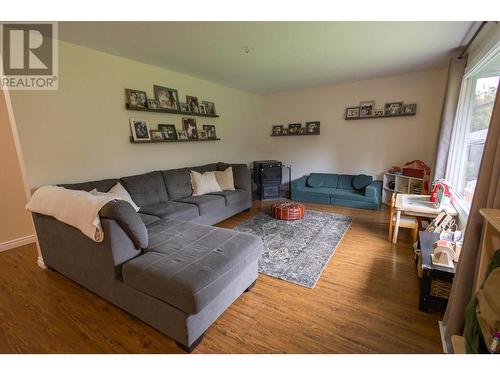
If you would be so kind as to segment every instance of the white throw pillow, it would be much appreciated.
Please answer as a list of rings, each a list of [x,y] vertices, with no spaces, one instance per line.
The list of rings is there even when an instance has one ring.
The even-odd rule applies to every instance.
[[[193,192],[192,196],[197,196],[214,192],[218,192],[222,191],[218,183],[214,172],[206,172],[202,174],[195,171],[191,170],[191,181]]]
[[[233,174],[232,167],[228,167],[225,171],[215,171],[215,173],[216,179],[219,185],[222,190],[235,190]]]
[[[107,193],[99,192],[95,189],[89,192],[94,195],[101,196],[110,196],[118,200],[123,200],[129,202],[137,212],[141,208],[137,206],[126,189],[119,183],[116,183]]]

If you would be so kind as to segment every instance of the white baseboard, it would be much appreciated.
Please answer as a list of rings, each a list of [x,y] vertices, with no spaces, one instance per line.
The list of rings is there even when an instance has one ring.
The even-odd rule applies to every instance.
[[[6,242],[0,243],[0,252],[8,250],[25,245],[36,242],[36,238],[35,235],[30,235],[28,236],[27,236],[12,240]]]

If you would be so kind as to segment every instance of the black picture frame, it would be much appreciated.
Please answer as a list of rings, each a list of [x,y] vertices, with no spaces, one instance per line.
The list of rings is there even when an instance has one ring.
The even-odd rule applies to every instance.
[[[407,115],[411,114],[415,114],[416,112],[416,106],[418,106],[414,103],[412,104],[405,104],[403,105],[400,113],[403,114]]]
[[[179,98],[177,89],[170,88],[157,85],[154,85],[153,87],[155,98],[159,103],[160,109],[168,109],[178,111],[179,109]],[[173,104],[166,104],[171,103]]]
[[[182,127],[186,132],[188,140],[189,139],[198,139],[197,127],[195,118],[182,118]]]
[[[167,140],[178,139],[177,135],[177,131],[175,125],[171,124],[158,124],[158,128],[161,132],[163,137],[163,139]]]
[[[283,125],[273,125],[272,128],[272,135],[281,135],[282,133],[282,131],[284,127]]]
[[[137,108],[148,108],[148,100],[146,92],[141,90],[129,89],[125,89],[127,103],[128,107],[132,109]]]
[[[200,114],[200,109],[198,99],[197,97],[193,96],[186,95],[186,101],[188,105],[189,109],[191,113]]]
[[[215,103],[213,102],[206,101],[202,101],[202,102],[205,106],[206,114],[209,115],[214,115],[218,114],[216,112]]]
[[[384,115],[387,116],[396,116],[400,114],[403,104],[403,102],[388,102],[390,103],[385,103],[384,108]]]
[[[217,138],[215,125],[203,125],[203,130],[206,131],[208,139],[215,139]]]
[[[288,125],[288,134],[292,135],[299,134],[300,134],[300,129],[302,126],[302,124],[300,123],[292,123]]]
[[[359,117],[369,117],[373,116],[373,112],[375,105],[375,101],[373,100],[369,101],[366,101],[360,102],[359,107]]]
[[[320,134],[320,121],[312,121],[310,122],[306,122],[305,126],[306,130],[306,134]]]

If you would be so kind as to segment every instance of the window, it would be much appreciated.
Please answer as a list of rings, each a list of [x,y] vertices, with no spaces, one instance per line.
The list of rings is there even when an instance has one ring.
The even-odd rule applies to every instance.
[[[448,164],[447,178],[452,186],[457,202],[466,213],[468,214],[474,193],[484,146],[497,91],[500,75],[500,54],[497,54],[473,73],[465,77],[462,86],[461,96],[456,118]]]

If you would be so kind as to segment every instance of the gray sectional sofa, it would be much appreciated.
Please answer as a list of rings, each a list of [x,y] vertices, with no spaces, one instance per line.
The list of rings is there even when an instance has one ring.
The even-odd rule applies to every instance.
[[[101,223],[105,234],[103,243],[95,243],[78,230],[49,216],[33,213],[36,230],[45,264],[142,320],[174,339],[179,346],[189,352],[200,342],[206,329],[244,292],[253,286],[257,278],[257,263],[262,251],[262,241],[258,236],[210,226],[252,206],[250,172],[245,164],[215,163],[198,167],[152,172],[140,175],[82,183],[60,185],[70,189],[107,191],[118,182],[124,186],[140,209],[139,213],[126,201],[111,201],[100,210]],[[225,169],[232,165],[236,190],[192,197],[190,169],[200,172]]]

